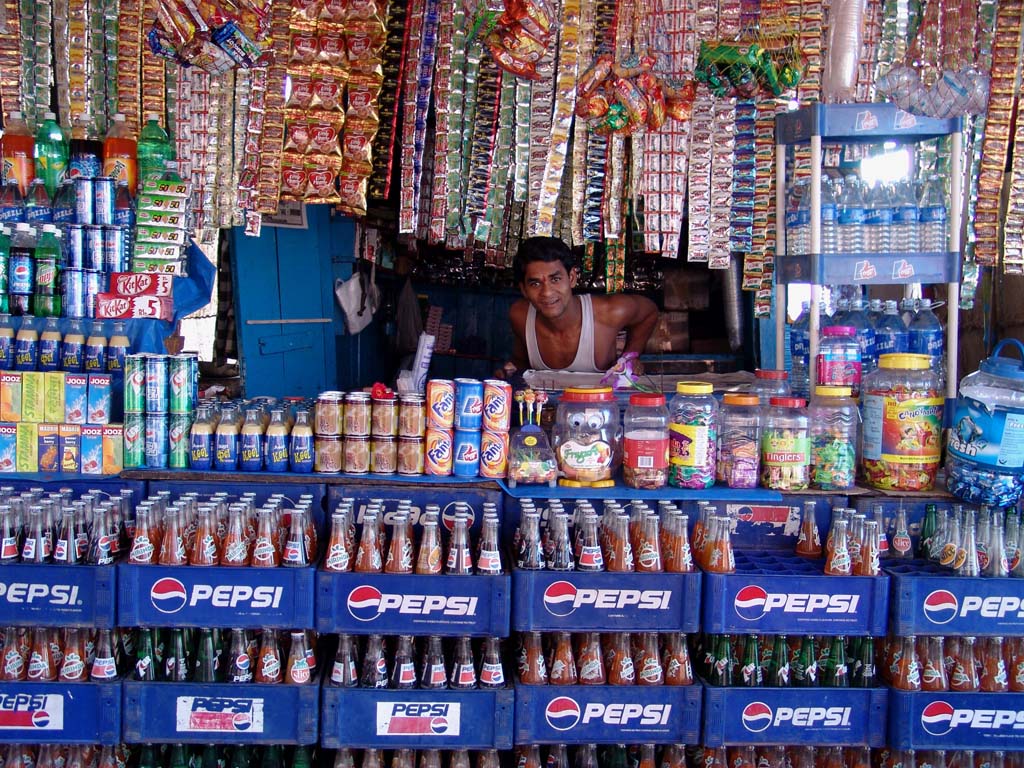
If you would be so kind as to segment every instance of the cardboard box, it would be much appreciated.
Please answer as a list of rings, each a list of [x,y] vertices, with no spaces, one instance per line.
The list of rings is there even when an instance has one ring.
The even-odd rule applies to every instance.
[[[104,475],[112,475],[120,473],[123,468],[123,425],[118,424],[102,426],[102,453],[103,461],[102,466]]]
[[[661,312],[658,317],[658,321],[645,347],[645,353],[649,354],[672,353],[679,354],[689,352],[690,346],[689,328],[688,324],[689,312]]]
[[[112,378],[110,374],[88,374],[88,392],[87,423],[104,425],[109,423],[112,404]]]
[[[81,471],[83,474],[98,475],[103,474],[103,427],[98,425],[83,425],[81,429],[80,460]]]
[[[173,319],[173,300],[167,297],[149,295],[126,297],[111,293],[101,293],[96,296],[96,317],[107,319],[127,319],[136,318],[169,320]]]
[[[61,472],[77,474],[81,472],[81,437],[82,427],[74,424],[61,424],[59,428],[59,436]]]
[[[59,424],[40,423],[37,430],[38,444],[38,459],[37,472],[60,472],[60,465]]]
[[[110,287],[110,293],[126,297],[130,297],[147,295],[163,297],[172,297],[173,283],[173,276],[164,274],[118,273],[112,273]]]
[[[45,420],[45,389],[44,385],[45,377],[43,372],[25,371],[22,374],[22,421],[40,423]]]
[[[13,423],[0,423],[0,473],[11,473],[16,472],[17,464],[17,424]]]
[[[60,423],[65,421],[65,373],[61,371],[49,371],[44,374],[44,421],[54,423]]]
[[[88,375],[79,373],[66,373],[65,378],[65,413],[62,422],[81,425],[87,424],[88,400]]]
[[[17,426],[17,446],[16,471],[20,473],[33,473],[38,471],[38,423],[20,422]]]
[[[20,372],[1,372],[0,377],[0,422],[20,422],[22,418],[22,376]]]

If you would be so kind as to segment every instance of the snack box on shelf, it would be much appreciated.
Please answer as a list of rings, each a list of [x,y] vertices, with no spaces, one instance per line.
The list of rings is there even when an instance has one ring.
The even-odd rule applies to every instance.
[[[517,685],[515,703],[515,742],[520,744],[541,743],[699,743],[702,685],[695,684],[688,686],[587,686]]]
[[[964,749],[987,750],[1024,750],[1024,693],[990,693],[916,692],[889,690],[889,746],[900,749]]]
[[[467,690],[405,690],[342,688],[326,686],[322,689],[321,743],[324,747],[429,748],[510,749],[513,743],[513,708],[514,692],[512,688]]]
[[[0,740],[7,742],[41,744],[45,743],[118,744],[121,740],[122,682],[116,681],[106,683],[16,682],[0,682]]]
[[[1024,582],[1015,578],[956,577],[952,571],[927,561],[885,561],[884,568],[892,582],[890,628],[897,636],[916,635],[946,635],[1011,636],[1024,634]]]
[[[886,722],[887,688],[819,688],[721,687],[704,686],[703,707],[703,743],[708,746],[785,744],[861,746],[881,747],[886,744]]]
[[[123,740],[132,743],[168,742],[173,743],[313,744],[318,740],[319,685],[267,684],[185,683],[124,681],[123,686]]]
[[[22,626],[77,626],[112,628],[116,626],[115,619],[117,603],[117,568],[113,566],[38,564],[22,563],[4,566],[0,571],[0,624]]]
[[[742,550],[735,552],[736,572],[731,574],[703,573],[702,628],[709,633],[769,633],[832,635],[885,635],[887,626],[889,581],[888,576],[828,576],[824,574],[824,561],[804,559],[791,554]]]

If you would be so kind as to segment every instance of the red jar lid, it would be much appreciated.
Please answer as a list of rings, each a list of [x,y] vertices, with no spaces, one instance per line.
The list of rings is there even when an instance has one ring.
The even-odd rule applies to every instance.
[[[794,408],[803,408],[806,404],[804,398],[790,397],[772,397],[770,400],[770,405],[774,406]]]
[[[664,394],[654,393],[635,393],[630,395],[629,402],[630,405],[651,407],[657,407],[665,405],[666,401]]]
[[[776,380],[788,380],[788,372],[784,370],[768,369],[761,369],[759,368],[755,370],[755,376],[757,379]]]
[[[581,387],[579,388],[566,388],[563,392],[561,398],[561,402],[607,402],[614,401],[615,397],[611,387],[605,387],[587,388]]]
[[[824,336],[834,337],[835,336],[855,336],[856,332],[855,328],[851,326],[831,326],[824,328],[822,332]]]

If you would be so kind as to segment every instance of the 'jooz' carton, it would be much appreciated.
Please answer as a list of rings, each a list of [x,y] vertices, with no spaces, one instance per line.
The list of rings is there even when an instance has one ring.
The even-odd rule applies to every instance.
[[[82,474],[99,475],[103,474],[103,427],[99,425],[83,425],[81,429],[81,443],[80,447],[81,455],[80,464]]]
[[[103,474],[108,475],[119,474],[123,468],[123,425],[104,425],[102,429],[102,442]]]
[[[17,471],[17,423],[0,423],[0,473],[12,473]]]
[[[88,375],[76,373],[66,373],[65,378],[65,413],[63,421],[67,423],[82,425],[86,424],[88,404]]]
[[[88,374],[88,396],[87,423],[104,425],[109,423],[112,404],[112,378],[110,374]]]
[[[22,376],[20,372],[1,372],[0,377],[0,421],[7,422],[20,422],[22,418]]]

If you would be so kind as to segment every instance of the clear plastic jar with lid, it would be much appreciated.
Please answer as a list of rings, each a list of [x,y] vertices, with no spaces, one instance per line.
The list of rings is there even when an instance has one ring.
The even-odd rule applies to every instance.
[[[756,394],[729,393],[724,395],[719,417],[718,452],[716,467],[716,479],[731,488],[756,488],[759,480],[761,430],[762,424],[762,411],[759,398]]]
[[[611,481],[614,472],[621,462],[622,429],[617,401],[611,387],[592,388],[566,388],[559,399],[552,444],[560,469],[568,480],[583,483]]]
[[[790,396],[789,374],[786,370],[763,369],[755,369],[755,381],[750,385],[749,392],[760,397],[760,406],[767,406],[771,397],[783,397]]]
[[[659,489],[666,485],[668,477],[669,441],[669,416],[664,395],[657,393],[635,393],[630,396],[624,419],[623,479],[628,486],[640,489]]]
[[[695,382],[679,382],[669,408],[671,417],[670,432],[670,457],[669,484],[675,487],[698,489],[711,488],[714,484],[717,447],[718,404],[713,395],[713,386],[707,383]]]
[[[770,489],[784,491],[799,491],[809,488],[810,458],[809,422],[804,400],[800,398],[773,397],[766,415],[761,444],[761,481],[763,486]]]
[[[944,402],[938,377],[930,368],[930,356],[925,354],[883,354],[879,360],[879,368],[865,378],[863,398],[863,445],[862,472],[865,482],[872,487],[889,490],[922,491],[931,490],[939,467]]]
[[[861,348],[857,341],[855,327],[837,325],[824,328],[822,332],[823,337],[818,351],[816,367],[816,384],[851,387],[853,396],[859,397],[861,386],[862,365],[861,360]]]
[[[851,397],[851,388],[823,385],[817,387],[808,409],[811,435],[811,483],[814,488],[825,490],[847,490],[855,485],[859,454],[861,418],[857,402]]]

